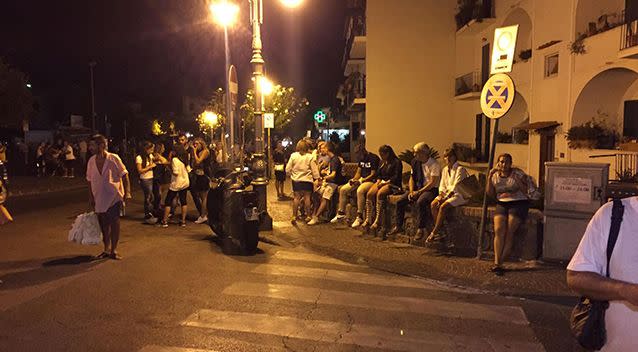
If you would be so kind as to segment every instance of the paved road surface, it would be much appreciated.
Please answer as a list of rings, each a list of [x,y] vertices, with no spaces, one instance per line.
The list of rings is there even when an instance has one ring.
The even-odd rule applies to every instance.
[[[142,224],[136,218],[123,221],[122,261],[90,261],[90,255],[100,252],[100,247],[88,247],[66,242],[65,237],[74,215],[84,210],[86,202],[82,192],[72,192],[62,197],[55,195],[30,200],[25,204],[14,203],[17,223],[0,228],[0,335],[0,351],[130,351],[155,352],[257,351],[565,351],[564,337],[539,332],[564,323],[551,314],[549,320],[530,323],[529,315],[551,307],[440,284],[436,282],[386,273],[311,252],[301,245],[281,247],[260,242],[260,252],[254,257],[236,256],[232,248],[215,240],[207,226],[191,224],[185,230],[174,226],[164,229]],[[140,204],[131,204],[128,214],[135,214]]]

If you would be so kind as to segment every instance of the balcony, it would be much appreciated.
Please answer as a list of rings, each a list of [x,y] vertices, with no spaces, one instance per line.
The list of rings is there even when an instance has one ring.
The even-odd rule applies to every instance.
[[[345,105],[346,111],[350,112],[361,111],[365,110],[366,100],[366,76],[358,72],[354,72],[347,78],[344,86],[345,88]]]
[[[638,20],[633,20],[633,21],[626,23],[621,26],[620,35],[620,50],[618,54],[618,58],[638,58]]]
[[[458,11],[455,17],[457,28],[457,35],[474,35],[482,31],[495,23],[493,4],[493,0],[462,0],[459,5]]]
[[[366,18],[364,13],[357,11],[348,17],[344,33],[346,41],[345,51],[342,62],[344,67],[349,59],[365,59],[366,55],[366,45],[367,41],[366,36]]]
[[[455,81],[455,100],[476,100],[480,98],[481,92],[480,76],[478,71],[475,71],[456,78]]]

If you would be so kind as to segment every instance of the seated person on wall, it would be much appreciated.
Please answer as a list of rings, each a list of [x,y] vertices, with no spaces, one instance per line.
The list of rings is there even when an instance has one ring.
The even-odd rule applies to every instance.
[[[361,226],[364,232],[368,229],[375,232],[384,241],[386,238],[384,223],[384,213],[387,199],[389,195],[397,194],[402,191],[402,162],[396,155],[393,149],[389,145],[384,145],[379,148],[379,153],[381,160],[377,175],[377,180],[369,190],[366,197],[366,218]],[[375,207],[376,202],[376,212],[374,211]],[[376,213],[376,216],[372,215]]]
[[[447,149],[444,154],[444,159],[446,164],[442,171],[439,194],[431,203],[431,209],[435,224],[433,229],[426,242],[440,241],[444,238],[439,232],[446,214],[451,209],[465,204],[468,202],[461,194],[456,191],[457,184],[468,176],[467,170],[458,164],[458,160],[454,149]]]
[[[356,190],[357,196],[357,217],[351,226],[354,228],[360,226],[363,221],[363,215],[365,208],[366,195],[376,179],[378,169],[380,162],[380,158],[376,155],[366,150],[365,143],[357,145],[356,153],[358,161],[358,167],[354,176],[350,181],[339,188],[339,203],[337,215],[331,221],[331,223],[336,223],[346,217],[345,213],[348,194]]]
[[[397,213],[396,226],[391,230],[390,234],[398,233],[403,231],[403,226],[405,209],[409,202],[415,202],[418,208],[417,220],[418,228],[415,239],[418,240],[424,237],[426,225],[431,216],[430,211],[430,207],[431,203],[438,194],[438,189],[441,176],[441,167],[435,159],[431,157],[430,147],[425,142],[420,142],[413,147],[414,154],[414,158],[411,163],[411,176],[409,182],[409,191],[401,197],[397,204]]]
[[[326,210],[328,203],[339,186],[345,184],[345,178],[342,172],[343,163],[340,157],[336,153],[336,146],[331,142],[325,142],[324,148],[329,159],[326,175],[322,177],[320,186],[317,192],[320,194],[321,198],[320,204],[308,225],[314,225],[319,223],[319,216]]]

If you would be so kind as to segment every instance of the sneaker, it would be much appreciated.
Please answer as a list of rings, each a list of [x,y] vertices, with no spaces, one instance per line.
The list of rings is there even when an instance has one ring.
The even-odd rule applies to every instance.
[[[163,228],[168,228],[168,223],[163,221],[157,225]]]
[[[329,222],[333,223],[333,224],[338,222],[346,217],[345,214],[343,214],[337,213],[336,216]]]
[[[156,224],[158,222],[158,218],[154,217],[150,216],[152,217],[149,217],[144,220],[145,222],[145,223],[149,224],[153,225],[151,224]]]
[[[196,225],[197,224],[201,224],[207,222],[208,220],[207,216],[199,216],[197,220],[195,220]]]
[[[179,223],[180,228],[181,227],[186,227],[186,223],[181,221]]]
[[[311,217],[306,217],[304,220],[304,222],[308,223],[313,220],[312,219]]]
[[[353,222],[351,226],[352,228],[356,228],[360,226],[361,226],[362,222],[363,224],[363,219],[360,218],[362,217],[357,217],[354,222]]]
[[[319,223],[319,219],[318,217],[314,217],[306,224],[309,225],[315,225]]]

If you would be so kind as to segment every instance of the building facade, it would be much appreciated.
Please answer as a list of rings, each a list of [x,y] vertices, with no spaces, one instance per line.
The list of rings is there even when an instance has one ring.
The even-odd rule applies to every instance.
[[[511,72],[517,91],[514,105],[509,113],[501,118],[496,153],[507,152],[513,155],[514,163],[538,179],[543,175],[544,161],[610,162],[614,173],[614,157],[589,158],[609,154],[610,150],[570,149],[565,135],[570,128],[596,121],[616,130],[625,140],[638,138],[638,20],[636,0],[462,0],[397,0],[390,2],[383,0],[368,0],[366,6],[363,62],[345,65],[348,78],[355,72],[362,72],[364,79],[364,126],[369,148],[375,151],[380,145],[389,144],[398,152],[410,148],[415,142],[424,141],[440,151],[455,143],[474,149],[478,160],[485,159],[493,122],[481,115],[479,99],[482,86],[489,76],[489,67],[495,27],[519,24],[514,66]],[[355,59],[353,43],[346,51],[348,62]]]

